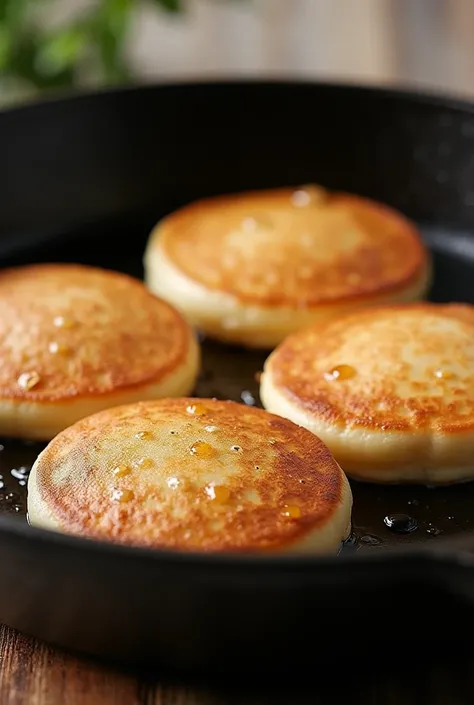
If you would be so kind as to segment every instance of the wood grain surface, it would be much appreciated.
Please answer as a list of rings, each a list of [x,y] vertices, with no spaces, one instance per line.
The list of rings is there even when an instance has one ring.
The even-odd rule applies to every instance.
[[[4,627],[0,627],[0,705],[360,705],[471,705],[474,701],[474,656],[460,651],[459,645],[448,644],[451,657],[448,663],[437,657],[428,644],[425,650],[412,650],[407,636],[407,650],[387,649],[387,662],[376,667],[369,661],[360,660],[357,668],[351,669],[351,652],[360,647],[346,642],[342,660],[332,669],[318,669],[316,658],[314,670],[300,687],[298,677],[280,683],[277,677],[263,682],[246,682],[244,678],[225,683],[219,681],[217,673],[214,684],[197,685],[169,683],[157,674],[139,675],[125,672],[56,649]]]

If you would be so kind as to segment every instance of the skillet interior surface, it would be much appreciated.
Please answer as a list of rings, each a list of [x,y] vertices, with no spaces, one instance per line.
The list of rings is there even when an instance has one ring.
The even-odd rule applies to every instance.
[[[469,105],[382,90],[326,85],[239,82],[226,84],[157,87],[87,96],[10,111],[0,115],[0,266],[42,261],[73,261],[108,267],[142,277],[142,256],[149,231],[159,217],[196,197],[240,190],[314,182],[383,200],[417,220],[434,255],[435,279],[430,298],[435,301],[474,301],[474,115]],[[352,623],[368,628],[364,617],[382,604],[376,590],[384,584],[384,595],[420,619],[441,589],[462,597],[462,604],[473,597],[453,554],[439,553],[437,559],[391,550],[409,545],[442,546],[445,537],[466,536],[465,550],[474,545],[474,483],[446,488],[388,487],[354,483],[354,534],[337,559],[276,568],[277,577],[230,566],[213,594],[213,568],[203,566],[199,586],[190,592],[197,568],[192,561],[179,563],[180,588],[173,570],[142,553],[112,554],[101,563],[101,546],[88,554],[75,543],[78,556],[67,568],[67,545],[44,536],[34,550],[44,551],[45,573],[10,596],[27,563],[33,572],[41,557],[29,553],[28,533],[18,529],[24,523],[27,473],[41,445],[0,439],[0,512],[9,516],[11,524],[0,522],[0,560],[9,562],[0,584],[0,620],[56,642],[118,658],[200,667],[226,662],[240,653],[240,665],[259,655],[259,667],[278,664],[284,658],[296,662],[306,657],[294,644],[281,644],[267,620],[276,618],[284,634],[293,629],[298,639],[315,624],[328,629],[332,620],[347,620],[349,607],[326,619],[309,604],[322,599],[336,607],[342,591],[350,587],[359,604],[358,614],[350,613]],[[203,341],[204,364],[196,394],[258,404],[256,373],[261,369],[266,355]],[[131,591],[130,576],[117,588],[115,571],[137,561],[133,580],[145,596],[158,579],[169,601],[145,611],[140,603],[125,616],[120,600]],[[417,524],[411,533],[396,533],[385,526],[385,516],[407,513]],[[47,599],[43,618],[37,605],[57,580],[73,601]],[[217,644],[210,644],[209,623],[202,620],[203,601],[214,611],[210,633]],[[229,599],[242,617],[239,624],[227,625]],[[450,578],[434,579],[445,560],[450,561]],[[170,616],[172,602],[180,613],[180,627]],[[422,593],[431,579],[429,602]],[[244,627],[250,622],[252,647]],[[88,619],[80,619],[88,600]],[[425,568],[431,559],[438,568]]]

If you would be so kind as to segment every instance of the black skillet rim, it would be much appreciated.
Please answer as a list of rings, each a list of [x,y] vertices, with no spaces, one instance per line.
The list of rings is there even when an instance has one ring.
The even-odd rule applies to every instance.
[[[230,566],[251,569],[264,565],[266,569],[278,570],[286,567],[300,570],[334,568],[338,565],[353,564],[369,566],[373,563],[393,563],[409,558],[432,562],[445,562],[466,566],[474,566],[474,537],[465,538],[461,535],[438,538],[436,542],[395,547],[389,550],[372,551],[360,555],[348,553],[337,556],[262,555],[235,553],[208,553],[172,551],[117,544],[64,534],[31,526],[27,523],[7,516],[0,516],[0,534],[28,540],[40,546],[44,543],[55,544],[64,549],[95,552],[115,558],[146,560],[170,565],[177,564],[226,570]],[[227,79],[206,80],[166,81],[135,85],[69,92],[47,96],[35,101],[27,100],[17,105],[4,107],[0,111],[0,125],[3,117],[11,117],[18,113],[41,111],[55,105],[70,104],[76,102],[101,100],[138,92],[154,92],[162,89],[175,90],[198,90],[202,88],[265,86],[288,88],[298,86],[309,88],[358,93],[362,96],[373,95],[474,114],[474,100],[456,95],[443,94],[435,90],[406,87],[402,85],[379,85],[340,81],[309,80],[304,78],[277,78],[231,77]]]

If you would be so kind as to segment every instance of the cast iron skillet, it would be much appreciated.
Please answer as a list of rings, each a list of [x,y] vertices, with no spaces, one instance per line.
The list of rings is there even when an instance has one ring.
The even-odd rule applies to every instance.
[[[474,301],[474,110],[470,104],[385,90],[305,83],[238,82],[138,88],[59,100],[0,113],[0,266],[39,261],[78,261],[141,274],[141,259],[148,233],[158,217],[195,198],[225,192],[315,182],[369,196],[395,206],[418,221],[434,253],[435,283],[430,297],[437,301]],[[380,487],[354,483],[354,537],[337,558],[266,558],[180,554],[107,545],[33,529],[25,523],[25,487],[28,468],[41,447],[4,440],[1,454],[0,523],[0,621],[54,643],[126,662],[217,672],[228,670],[302,669],[317,662],[323,647],[326,655],[339,657],[349,638],[390,649],[407,648],[412,640],[471,636],[474,619],[474,483],[445,489]],[[204,342],[204,367],[197,393],[258,403],[255,375],[266,356]],[[392,533],[384,523],[384,516],[395,513],[409,514],[419,525],[411,534]]]

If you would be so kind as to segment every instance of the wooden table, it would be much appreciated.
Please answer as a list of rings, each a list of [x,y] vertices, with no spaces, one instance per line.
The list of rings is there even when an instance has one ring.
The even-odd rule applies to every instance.
[[[215,683],[210,686],[173,684],[151,675],[143,676],[119,671],[91,660],[66,653],[4,627],[0,627],[0,705],[380,705],[471,705],[474,701],[474,652],[467,657],[458,643],[446,645],[453,656],[448,664],[438,660],[428,649],[422,653],[407,648],[405,656],[397,649],[391,656],[387,651],[387,662],[384,668],[374,668],[369,662],[348,673],[344,664],[344,656],[351,662],[351,653],[364,647],[355,640],[344,643],[340,663],[331,673],[325,668],[323,676],[318,676],[315,663],[313,683],[298,691],[296,683],[279,683],[277,678],[265,683],[249,683],[237,678],[231,683]]]

